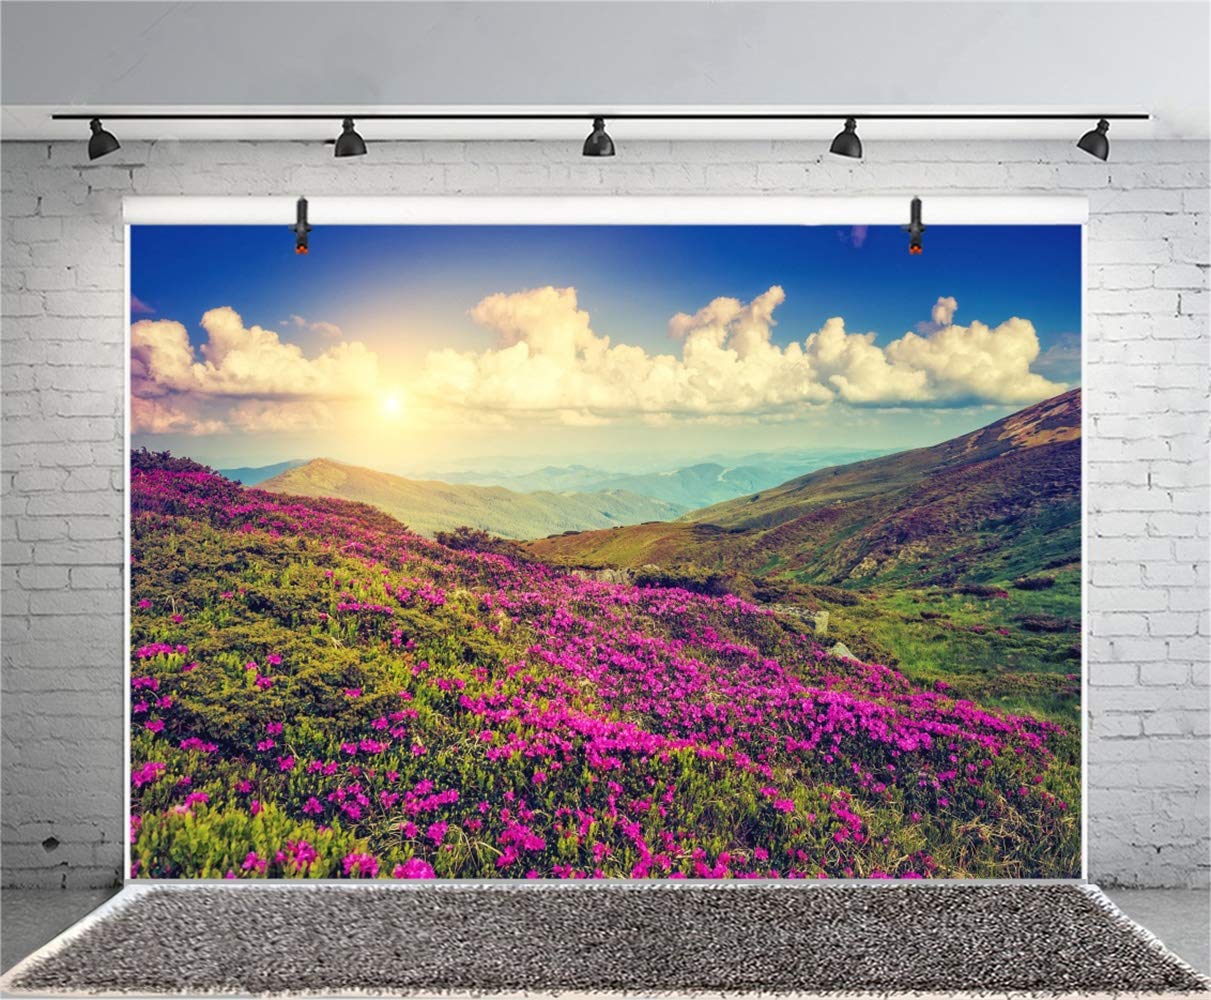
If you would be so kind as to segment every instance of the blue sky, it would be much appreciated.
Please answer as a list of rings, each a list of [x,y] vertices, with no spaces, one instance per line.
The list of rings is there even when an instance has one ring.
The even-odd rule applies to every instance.
[[[376,445],[349,446],[350,421],[398,421],[400,432],[442,429],[447,459],[514,453],[556,459],[595,450],[607,453],[752,450],[764,444],[800,446],[826,425],[832,442],[881,448],[929,443],[975,427],[1031,402],[1014,387],[1028,368],[1039,397],[1079,381],[1080,227],[933,226],[925,234],[923,255],[910,256],[899,227],[317,227],[311,234],[311,254],[296,257],[288,227],[161,226],[132,229],[132,321],[144,321],[136,361],[157,369],[135,386],[150,416],[137,420],[136,444],[166,447],[222,464],[255,464],[322,453],[370,464]],[[193,358],[216,369],[196,378],[180,374],[180,358],[158,347],[181,335],[168,322],[182,326]],[[601,356],[604,339],[645,351],[634,377],[652,376],[632,393],[621,357]],[[299,355],[281,366],[267,341],[240,360],[253,326],[272,332]],[[200,322],[204,312],[228,306],[241,322],[223,318],[223,346]],[[404,469],[438,460],[438,447],[403,460],[393,451],[378,466]],[[291,370],[280,383],[239,369],[255,357],[253,368]],[[800,359],[800,346],[837,316],[845,331],[816,338]],[[1016,317],[1029,323],[1038,348],[1030,359],[1025,329],[1001,325]],[[669,377],[676,383],[665,413],[657,395]],[[576,290],[571,298],[524,294],[547,288]],[[678,364],[672,375],[650,359],[667,355]],[[893,343],[909,333],[926,338],[952,327],[929,342]],[[670,318],[684,312],[680,338],[670,336]],[[873,333],[874,358],[855,335]],[[708,314],[698,312],[717,299],[731,300]],[[754,329],[761,345],[742,346]],[[933,314],[939,299],[958,303]],[[323,367],[304,368],[328,351]],[[368,406],[354,406],[362,389]]]

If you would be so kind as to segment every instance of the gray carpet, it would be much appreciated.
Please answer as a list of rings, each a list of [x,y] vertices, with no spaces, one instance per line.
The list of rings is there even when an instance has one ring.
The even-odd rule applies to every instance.
[[[1207,994],[1208,983],[1125,920],[1100,895],[1073,885],[747,885],[463,886],[428,884],[424,886],[202,887],[159,889],[133,897],[57,951],[19,969],[7,989],[40,993],[415,995],[519,993],[703,994],[734,993],[1025,993],[1036,997],[1092,993],[1130,996]]]

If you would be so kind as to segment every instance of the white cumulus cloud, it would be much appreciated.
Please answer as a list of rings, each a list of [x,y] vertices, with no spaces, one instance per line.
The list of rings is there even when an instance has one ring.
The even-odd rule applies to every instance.
[[[830,318],[817,330],[781,345],[773,341],[774,312],[787,298],[782,287],[774,285],[748,302],[720,296],[693,313],[677,313],[667,326],[678,353],[651,353],[638,346],[616,343],[593,329],[589,313],[580,307],[575,288],[546,287],[488,296],[470,311],[471,318],[497,335],[497,345],[480,351],[439,350],[429,354],[416,387],[436,405],[453,405],[483,412],[549,415],[565,423],[586,424],[630,416],[650,421],[676,416],[695,418],[771,417],[837,401],[854,405],[966,405],[972,403],[1026,404],[1063,391],[1066,387],[1029,370],[1040,349],[1030,321],[1014,317],[992,328],[976,321],[966,328],[952,323],[959,304],[952,296],[937,299],[924,335],[910,332],[882,347],[873,332],[848,332],[841,317]]]
[[[341,342],[310,358],[296,345],[282,341],[277,332],[254,325],[247,328],[238,312],[226,306],[206,311],[200,323],[207,336],[196,352],[183,325],[175,320],[147,318],[131,325],[132,422],[135,430],[157,433],[176,432],[203,434],[233,427],[246,430],[296,429],[320,425],[328,418],[327,401],[359,399],[373,393],[378,379],[378,357],[359,342]]]
[[[895,367],[923,372],[927,377],[931,399],[951,403],[991,402],[1010,404],[1029,404],[1059,393],[1068,387],[1029,370],[1039,355],[1040,347],[1033,323],[1013,316],[994,328],[974,320],[969,326],[947,325],[925,336],[910,332],[888,345],[885,353]]]
[[[938,298],[931,311],[931,317],[934,324],[939,327],[950,325],[958,308],[957,300],[952,296]]]
[[[338,338],[344,335],[341,327],[333,323],[325,321],[312,321],[298,314],[291,314],[287,321],[283,321],[282,325],[292,324],[297,328],[315,332],[327,337]]]

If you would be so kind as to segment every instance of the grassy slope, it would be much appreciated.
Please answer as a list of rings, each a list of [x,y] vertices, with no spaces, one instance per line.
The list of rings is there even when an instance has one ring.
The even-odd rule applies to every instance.
[[[864,656],[901,666],[920,679],[958,676],[971,693],[1011,707],[1028,707],[1069,721],[1076,710],[1076,690],[1066,676],[1079,670],[1080,450],[1080,395],[1076,389],[944,444],[811,473],[771,490],[690,513],[674,522],[559,536],[528,543],[534,555],[553,564],[586,567],[695,567],[724,575],[735,590],[811,612],[828,610],[830,634]],[[1014,580],[1035,575],[1051,577],[1055,585],[1041,591],[1014,588]]]
[[[319,458],[260,483],[261,489],[301,496],[339,498],[372,504],[407,524],[413,530],[425,536],[467,525],[509,538],[527,538],[571,528],[597,528],[674,517],[684,508],[624,491],[585,493],[519,493],[502,488],[414,480]]]
[[[729,600],[592,583],[425,542],[371,507],[246,491],[206,476],[136,475],[132,527],[132,676],[133,855],[139,876],[341,876],[417,863],[442,876],[737,874],[1003,876],[1073,876],[1079,863],[1078,764],[1078,739],[1025,719],[991,718],[941,692],[912,687],[884,669],[831,658],[799,636],[794,622]]]

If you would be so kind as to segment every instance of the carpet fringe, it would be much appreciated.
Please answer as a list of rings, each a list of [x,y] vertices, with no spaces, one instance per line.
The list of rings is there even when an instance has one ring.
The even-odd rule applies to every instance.
[[[1205,990],[1211,991],[1211,976],[1194,968],[1177,954],[1169,949],[1159,938],[1146,928],[1129,917],[1110,899],[1097,884],[1087,883],[1077,886],[1092,902],[1109,915],[1116,925],[1130,931],[1150,948],[1169,961],[1177,965],[1201,983]]]
[[[1160,939],[1122,912],[1095,883],[1067,883],[1108,916],[1114,926],[1131,934],[1159,956],[1177,966],[1199,983],[1202,989],[1156,992],[1063,989],[1049,990],[962,989],[951,991],[831,990],[807,992],[759,989],[735,990],[621,990],[507,991],[429,988],[374,990],[347,987],[335,990],[298,989],[285,993],[257,993],[254,1000],[375,1000],[614,1000],[1198,1000],[1211,992],[1211,977],[1197,970],[1165,946]],[[21,989],[13,984],[87,931],[97,918],[117,916],[140,899],[196,889],[197,885],[178,884],[150,885],[143,883],[132,893],[121,893],[0,977],[0,996],[72,998],[115,998],[119,1000],[186,1000],[191,997],[239,1000],[241,996],[223,989],[157,993],[134,990],[113,990],[82,992]],[[689,887],[728,891],[788,888],[788,882],[748,883],[703,882],[678,885],[656,882],[609,884],[555,882],[501,883],[441,883],[391,884],[372,888],[407,889],[448,892],[470,891],[531,892],[536,890],[655,891]],[[244,885],[300,892],[331,892],[333,888],[364,892],[368,885],[342,882],[332,884],[282,883],[207,884],[206,888],[239,891]],[[813,882],[793,887],[811,891],[862,888],[880,891],[921,891],[931,884],[872,881],[857,882]]]

